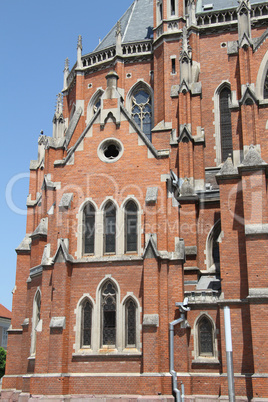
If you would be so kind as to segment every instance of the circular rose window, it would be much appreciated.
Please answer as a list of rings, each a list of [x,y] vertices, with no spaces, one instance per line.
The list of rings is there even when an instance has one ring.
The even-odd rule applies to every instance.
[[[102,141],[99,146],[97,152],[100,159],[105,162],[110,163],[117,162],[115,161],[119,160],[123,153],[123,144],[118,140],[114,138],[109,138]]]

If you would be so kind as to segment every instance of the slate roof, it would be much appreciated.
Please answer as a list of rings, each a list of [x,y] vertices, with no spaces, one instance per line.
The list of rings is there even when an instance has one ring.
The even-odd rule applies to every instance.
[[[217,11],[226,9],[230,9],[237,8],[239,4],[239,0],[197,0],[196,11],[196,13],[201,13],[206,12]],[[255,0],[251,0],[251,4],[257,4],[266,3],[265,1]],[[206,10],[205,11],[203,7],[207,5],[213,5],[213,8],[210,8]]]
[[[152,39],[153,31],[153,0],[135,0],[125,13],[119,20],[121,24],[122,43],[134,42]],[[96,48],[95,51],[99,51],[107,48],[116,44],[116,24],[100,43]]]
[[[6,308],[1,304],[0,305],[0,317],[2,318],[6,318],[11,319],[12,317],[12,313]]]

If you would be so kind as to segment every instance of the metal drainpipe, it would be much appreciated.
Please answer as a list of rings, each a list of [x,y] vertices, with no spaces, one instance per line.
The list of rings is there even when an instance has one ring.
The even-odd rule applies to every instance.
[[[235,402],[235,397],[234,378],[233,359],[232,344],[231,323],[230,313],[230,309],[228,306],[224,306],[224,313],[225,331],[226,353],[227,370],[228,384],[229,401],[231,402]]]
[[[181,316],[179,319],[172,321],[169,325],[169,330],[170,350],[170,373],[172,376],[173,392],[175,393],[176,397],[176,402],[184,402],[184,387],[182,383],[182,396],[180,391],[177,386],[177,374],[174,369],[174,326],[185,321],[185,313],[181,311]]]

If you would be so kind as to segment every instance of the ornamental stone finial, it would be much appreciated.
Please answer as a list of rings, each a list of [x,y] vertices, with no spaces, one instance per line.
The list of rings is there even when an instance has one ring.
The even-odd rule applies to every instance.
[[[69,60],[67,57],[65,60],[64,72],[63,70],[64,75],[63,90],[64,90],[68,87],[67,80],[69,73]]]
[[[117,23],[116,32],[116,36],[120,35],[121,33],[121,24],[120,19]]]
[[[77,51],[77,67],[78,69],[82,68],[83,64],[82,66],[82,36],[80,35],[78,36]]]
[[[122,43],[121,26],[121,22],[119,21],[117,22],[116,33],[116,54],[120,56],[122,55]]]
[[[77,48],[80,48],[82,51],[82,36],[80,35],[79,34],[78,39]]]

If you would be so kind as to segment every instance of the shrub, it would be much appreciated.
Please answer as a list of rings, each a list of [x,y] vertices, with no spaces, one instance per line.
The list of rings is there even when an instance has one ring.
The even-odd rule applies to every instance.
[[[4,348],[0,347],[0,378],[4,376],[5,372],[6,358],[6,352]]]

